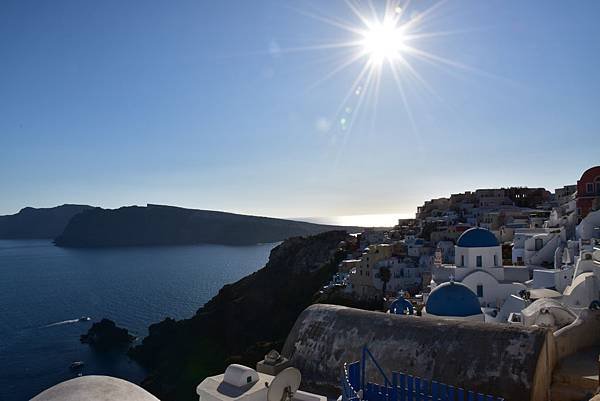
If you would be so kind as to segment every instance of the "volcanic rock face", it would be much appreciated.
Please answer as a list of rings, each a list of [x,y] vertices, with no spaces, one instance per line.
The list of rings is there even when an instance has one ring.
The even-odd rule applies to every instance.
[[[148,335],[141,344],[131,350],[130,355],[151,371],[143,385],[162,400],[197,400],[194,388],[207,376],[221,373],[229,363],[243,363],[253,367],[272,348],[280,349],[299,314],[314,301],[316,292],[331,278],[344,254],[338,247],[347,235],[344,231],[332,231],[309,237],[296,237],[288,239],[272,250],[269,261],[265,267],[233,284],[224,286],[217,295],[189,319],[178,321],[171,319],[150,326]]]
[[[91,206],[81,205],[71,205],[68,204],[51,208],[35,208],[27,207],[20,210],[19,213],[12,215],[0,216],[0,239],[52,239],[61,234],[72,217],[84,211],[92,208]]]
[[[125,346],[132,342],[135,338],[134,336],[130,335],[127,329],[117,327],[115,322],[105,318],[98,322],[93,324],[86,334],[81,335],[80,340],[82,343],[86,343],[97,348],[105,349],[109,349],[117,347]]]
[[[55,240],[55,245],[67,247],[145,246],[166,245],[182,245],[206,243],[210,244],[243,245],[278,242],[294,236],[312,235],[335,229],[347,229],[353,233],[360,229],[356,227],[339,227],[288,220],[235,214],[215,211],[199,210],[157,205],[149,205],[145,207],[131,206],[112,210],[97,208],[89,210],[74,217],[59,236]]]

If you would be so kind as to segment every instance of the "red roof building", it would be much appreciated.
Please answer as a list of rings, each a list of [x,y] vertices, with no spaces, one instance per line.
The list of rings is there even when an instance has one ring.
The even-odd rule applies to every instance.
[[[580,219],[584,218],[592,210],[597,210],[600,206],[600,166],[595,166],[585,171],[581,177],[577,182],[577,190],[576,205]]]

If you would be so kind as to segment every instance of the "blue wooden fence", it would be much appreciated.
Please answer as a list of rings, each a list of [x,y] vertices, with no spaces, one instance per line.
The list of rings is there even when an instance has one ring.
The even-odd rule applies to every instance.
[[[505,401],[501,398],[497,398],[491,395],[487,395],[444,384],[393,371],[391,381],[385,374],[368,349],[364,346],[362,360],[344,365],[341,383],[343,401],[400,401]],[[371,360],[383,377],[385,383],[379,384],[365,381],[365,372],[367,357]]]

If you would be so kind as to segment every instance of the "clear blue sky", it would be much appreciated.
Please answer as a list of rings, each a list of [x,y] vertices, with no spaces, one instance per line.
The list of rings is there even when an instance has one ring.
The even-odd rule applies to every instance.
[[[353,39],[351,34],[306,14],[316,14],[360,25],[343,1],[327,1],[51,1],[5,0],[0,3],[0,214],[14,213],[24,206],[46,207],[64,203],[82,203],[108,207],[154,203],[284,217],[393,213],[411,213],[425,199],[470,189],[514,185],[556,187],[575,182],[583,170],[600,162],[599,130],[600,122],[600,1],[466,1],[441,4],[421,32],[454,32],[415,40],[414,47],[468,66],[472,71],[407,57],[434,93],[400,73],[407,82],[405,98],[414,119],[413,125],[389,70],[383,69],[377,106],[363,107],[345,132],[340,126],[340,108],[357,106],[343,100],[362,65],[360,61],[328,79],[322,80],[349,52],[344,50],[287,51],[296,48]],[[423,0],[406,7],[414,17],[436,3]]]

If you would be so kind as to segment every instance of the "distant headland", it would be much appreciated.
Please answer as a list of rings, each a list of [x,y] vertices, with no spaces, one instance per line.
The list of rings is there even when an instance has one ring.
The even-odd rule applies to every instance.
[[[329,225],[282,219],[245,215],[216,211],[191,209],[169,206],[148,204],[147,206],[129,206],[116,209],[106,209],[84,205],[66,205],[43,209],[25,208],[15,215],[0,216],[0,239],[26,239],[41,238],[54,239],[55,245],[63,247],[159,246],[205,244],[244,245],[278,242],[291,237],[312,235],[340,228],[349,232],[358,232],[362,228]]]
[[[66,204],[64,205],[48,208],[39,208],[25,207],[15,214],[11,215],[0,216],[0,239],[53,239],[60,235],[72,217],[86,210],[94,208],[87,205]]]

